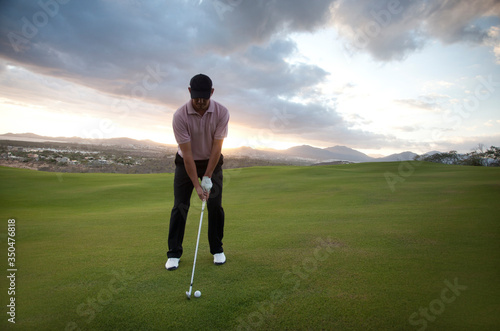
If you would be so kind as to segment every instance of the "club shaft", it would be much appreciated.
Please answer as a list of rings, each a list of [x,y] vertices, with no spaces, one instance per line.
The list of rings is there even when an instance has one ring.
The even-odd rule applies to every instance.
[[[191,294],[194,278],[195,268],[197,256],[198,249],[200,236],[202,225],[203,215],[205,207],[206,202],[204,200],[202,203],[202,207],[200,219],[198,232],[196,245],[194,258],[192,274],[191,278],[191,282],[190,287],[189,294]]]

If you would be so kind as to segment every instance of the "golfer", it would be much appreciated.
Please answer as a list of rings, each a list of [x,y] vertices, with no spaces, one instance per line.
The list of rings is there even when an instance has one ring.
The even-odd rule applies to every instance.
[[[183,250],[182,246],[192,191],[195,189],[200,200],[207,201],[208,215],[208,236],[210,251],[214,258],[214,264],[218,265],[226,263],[226,258],[223,251],[222,244],[225,214],[222,205],[223,172],[221,167],[223,163],[223,156],[221,152],[223,141],[228,132],[229,112],[224,106],[211,99],[214,92],[211,79],[202,73],[191,78],[189,90],[191,99],[174,113],[173,120],[173,130],[178,146],[178,150],[175,160],[174,195],[174,205],[171,212],[168,241],[168,259],[165,266],[167,270],[177,270]]]

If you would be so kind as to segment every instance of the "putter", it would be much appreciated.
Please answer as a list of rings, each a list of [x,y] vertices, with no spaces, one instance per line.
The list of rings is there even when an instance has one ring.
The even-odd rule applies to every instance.
[[[195,268],[197,256],[199,242],[201,229],[202,225],[203,215],[205,207],[206,202],[203,199],[202,206],[201,215],[199,224],[199,228],[197,238],[195,253],[194,258],[192,273],[190,286],[189,291],[186,291],[186,295],[189,300],[191,297],[192,289],[193,285]]]

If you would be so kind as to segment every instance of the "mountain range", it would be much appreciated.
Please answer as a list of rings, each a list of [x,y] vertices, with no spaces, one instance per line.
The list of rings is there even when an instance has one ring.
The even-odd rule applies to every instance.
[[[242,157],[275,160],[299,160],[308,164],[344,161],[355,162],[378,162],[407,161],[411,160],[419,154],[408,151],[378,158],[369,156],[361,152],[345,146],[336,146],[325,148],[319,148],[307,145],[290,147],[286,150],[260,149],[256,149],[249,147],[244,147],[224,149],[224,155],[236,157]],[[51,142],[100,145],[113,146],[131,146],[137,148],[164,148],[172,151],[176,151],[176,146],[164,144],[148,140],[137,140],[129,138],[91,139],[86,139],[78,137],[52,137],[42,136],[31,133],[18,134],[8,133],[6,134],[0,134],[0,140],[10,140],[40,142]]]
[[[342,161],[357,162],[380,162],[403,161],[413,160],[418,154],[409,151],[378,158],[371,157],[363,153],[345,146],[337,146],[325,148],[319,148],[307,145],[290,147],[285,150],[261,150],[248,147],[243,147],[225,150],[225,154],[230,155],[243,157],[243,156],[256,158],[279,159],[301,159],[307,163],[324,163]]]

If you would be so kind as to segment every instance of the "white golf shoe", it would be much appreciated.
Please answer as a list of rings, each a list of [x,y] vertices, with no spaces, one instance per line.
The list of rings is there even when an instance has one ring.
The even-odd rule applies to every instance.
[[[180,258],[169,258],[166,263],[165,266],[166,269],[171,271],[172,270],[176,270],[178,267]]]
[[[226,262],[226,258],[224,253],[223,252],[221,253],[214,254],[214,264],[217,265],[221,265],[225,263]]]

